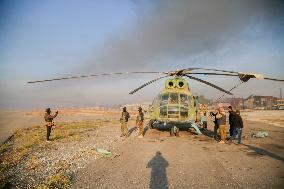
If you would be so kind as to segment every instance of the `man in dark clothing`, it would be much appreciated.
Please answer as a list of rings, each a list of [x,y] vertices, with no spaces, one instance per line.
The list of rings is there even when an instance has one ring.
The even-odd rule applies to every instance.
[[[228,107],[229,117],[229,123],[230,127],[229,129],[230,135],[230,139],[233,135],[234,127],[234,121],[233,121],[235,118],[235,114],[236,116],[235,110],[234,112],[232,106],[230,106]]]
[[[235,139],[237,134],[238,134],[238,144],[241,144],[241,139],[243,126],[243,122],[241,116],[240,117],[240,112],[241,111],[237,110],[233,120],[234,124],[233,122],[234,126],[234,129],[232,137],[232,141],[233,140]]]
[[[46,111],[44,118],[46,122],[46,125],[45,125],[47,129],[47,142],[51,141],[50,140],[49,138],[51,133],[52,127],[53,125],[54,127],[54,124],[53,119],[58,115],[58,111],[55,111],[57,112],[53,115],[51,115],[51,111],[50,108],[47,108]]]
[[[214,137],[217,141],[218,138],[218,134],[217,131],[219,128],[218,122],[216,116],[218,113],[219,112],[210,112],[210,115],[213,116],[214,116],[214,122],[213,120],[214,124]]]

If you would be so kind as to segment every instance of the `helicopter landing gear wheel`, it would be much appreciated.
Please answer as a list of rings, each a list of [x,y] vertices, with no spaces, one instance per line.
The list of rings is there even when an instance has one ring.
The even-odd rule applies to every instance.
[[[175,136],[179,137],[179,128],[178,128],[175,126],[174,125],[171,129],[170,134],[170,136]]]

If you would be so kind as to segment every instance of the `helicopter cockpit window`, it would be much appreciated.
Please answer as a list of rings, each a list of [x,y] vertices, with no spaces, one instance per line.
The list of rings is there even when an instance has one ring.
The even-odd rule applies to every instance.
[[[173,104],[177,104],[178,102],[178,93],[170,93],[169,102],[169,103]]]
[[[185,94],[180,94],[180,104],[184,106],[188,106],[189,104],[189,99],[187,95]]]
[[[188,116],[188,108],[184,107],[180,107],[180,117],[183,118],[187,118]]]
[[[164,95],[163,93],[161,100],[162,100],[160,105],[163,106],[163,105],[167,105],[169,97],[169,95],[170,94],[166,93]]]
[[[167,106],[164,106],[160,107],[160,116],[163,117],[167,117]]]
[[[157,95],[153,101],[152,106],[158,106],[160,101],[161,95],[158,95],[158,97]]]

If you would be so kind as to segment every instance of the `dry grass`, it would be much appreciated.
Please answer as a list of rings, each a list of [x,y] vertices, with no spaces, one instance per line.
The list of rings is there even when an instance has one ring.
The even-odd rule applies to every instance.
[[[37,187],[37,189],[61,189],[68,188],[69,185],[70,187],[71,182],[70,178],[66,175],[61,173],[59,174],[53,175],[48,178],[46,182],[47,183],[42,184]]]
[[[9,181],[12,175],[8,173],[11,168],[19,164],[24,160],[27,162],[26,167],[27,172],[35,169],[41,166],[36,156],[32,155],[34,151],[43,150],[47,150],[45,149],[51,146],[45,142],[46,138],[46,130],[45,126],[36,126],[30,128],[15,130],[13,137],[9,141],[5,143],[0,146],[0,188],[3,188]],[[81,140],[86,132],[90,131],[94,131],[101,123],[102,125],[104,121],[94,122],[84,122],[62,123],[57,124],[53,129],[51,136],[51,140],[58,142],[65,143],[63,142],[77,141]],[[59,174],[49,178],[46,184],[41,187],[56,188],[61,188],[67,186],[70,181],[66,176]]]

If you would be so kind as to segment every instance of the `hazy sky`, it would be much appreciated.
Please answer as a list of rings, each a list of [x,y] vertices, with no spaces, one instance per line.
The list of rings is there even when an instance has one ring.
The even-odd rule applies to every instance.
[[[217,68],[240,71],[258,72],[271,77],[284,79],[284,1],[250,0],[188,0],[180,1],[160,0],[155,1],[131,0],[83,0],[0,0],[0,108],[27,108],[85,106],[120,104],[136,102],[151,101],[158,92],[163,89],[164,79],[150,86],[133,95],[128,95],[129,92],[145,82],[159,76],[155,75],[135,75],[117,76],[34,84],[27,84],[27,81],[46,79],[65,76],[122,71],[162,71],[175,70],[179,68],[198,67]],[[246,97],[252,94],[279,96],[279,88],[284,88],[284,84],[279,82],[265,81],[250,81],[234,91],[234,97]],[[216,98],[223,93],[194,81],[188,81],[191,89],[194,93],[203,94],[209,98]],[[204,76],[200,78],[213,82],[227,90],[239,82],[237,78],[232,79],[225,77]]]

